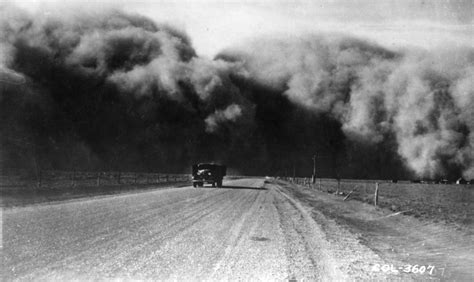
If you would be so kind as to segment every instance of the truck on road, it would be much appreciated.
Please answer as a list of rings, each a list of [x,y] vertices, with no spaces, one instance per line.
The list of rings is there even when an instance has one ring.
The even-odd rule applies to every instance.
[[[200,163],[192,166],[192,177],[193,187],[202,187],[205,183],[210,184],[214,187],[222,187],[223,178],[226,174],[226,166],[213,163]]]

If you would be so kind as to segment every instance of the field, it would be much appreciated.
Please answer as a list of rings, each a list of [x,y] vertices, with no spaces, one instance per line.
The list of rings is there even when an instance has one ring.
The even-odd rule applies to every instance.
[[[334,179],[317,179],[316,184],[311,184],[308,178],[287,179],[288,180],[311,189],[320,190],[324,192],[331,193],[344,197],[351,193],[346,200],[356,200],[372,204],[374,204],[374,199],[376,184],[378,182],[378,207],[389,209],[394,212],[398,212],[420,218],[430,219],[436,222],[443,222],[454,225],[458,228],[474,228],[474,185],[438,184],[424,184],[403,182],[395,183],[384,181],[360,180],[348,180],[344,179],[339,182]]]
[[[13,175],[2,175],[0,178],[0,187],[2,192],[1,207],[20,206],[53,201],[57,201],[101,195],[123,193],[129,191],[163,187],[163,186],[187,184],[189,183],[190,176],[185,174],[169,174],[147,173],[125,172],[93,172],[49,171],[44,171],[39,174],[18,173]]]

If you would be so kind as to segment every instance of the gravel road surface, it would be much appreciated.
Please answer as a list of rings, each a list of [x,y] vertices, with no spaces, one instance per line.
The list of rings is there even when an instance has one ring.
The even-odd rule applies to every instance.
[[[131,194],[115,195],[7,209],[2,212],[2,227],[3,278],[7,280],[17,279],[52,280],[114,279],[207,280],[344,280],[375,278],[368,268],[374,263],[382,263],[375,253],[354,241],[347,240],[336,244],[326,239],[323,231],[300,204],[280,187],[275,184],[264,183],[264,179],[241,179],[224,182],[225,188],[195,188],[189,187],[155,190]]]

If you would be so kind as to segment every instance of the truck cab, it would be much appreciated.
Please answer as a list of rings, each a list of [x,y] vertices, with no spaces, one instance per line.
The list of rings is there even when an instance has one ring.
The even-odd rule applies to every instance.
[[[193,187],[202,187],[205,183],[210,184],[214,187],[222,187],[223,178],[226,174],[226,166],[221,165],[213,163],[200,163],[192,166],[192,177]]]

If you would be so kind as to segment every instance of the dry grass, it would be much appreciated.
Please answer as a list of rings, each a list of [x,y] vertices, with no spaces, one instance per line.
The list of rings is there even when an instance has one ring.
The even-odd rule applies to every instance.
[[[446,223],[453,224],[457,227],[462,228],[466,227],[470,228],[474,227],[474,185],[438,184],[395,183],[379,182],[379,207],[389,209],[394,212],[402,212],[406,215],[410,215],[420,218],[425,218]],[[349,180],[341,180],[339,184],[335,179],[323,179],[321,182],[321,191],[339,195],[345,197],[352,191],[353,191],[347,200],[356,200],[372,204],[374,203],[375,181]],[[312,189],[319,190],[319,180],[314,184],[309,185]],[[299,179],[298,183],[307,186],[303,180]]]
[[[113,172],[79,172],[57,171],[44,171],[41,176],[41,184],[38,188],[38,180],[35,175],[21,174],[2,176],[0,179],[0,185],[2,196],[0,206],[5,207],[23,206],[48,202],[68,200],[87,197],[124,193],[132,191],[152,189],[189,184],[189,175],[172,175],[151,173]]]

